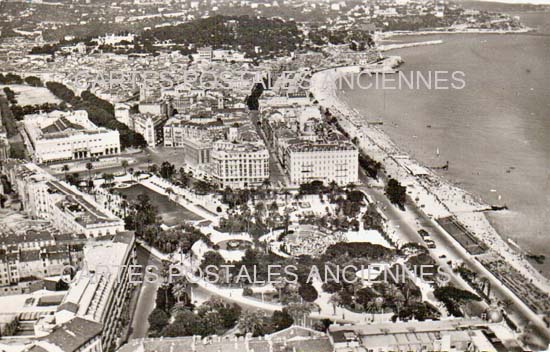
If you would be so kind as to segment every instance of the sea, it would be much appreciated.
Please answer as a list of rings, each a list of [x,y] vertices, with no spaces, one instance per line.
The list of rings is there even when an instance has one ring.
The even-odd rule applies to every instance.
[[[526,252],[547,256],[543,264],[532,264],[546,276],[550,278],[550,13],[516,13],[527,26],[537,29],[536,33],[516,34],[451,34],[393,37],[382,44],[442,40],[443,44],[391,50],[385,54],[401,56],[405,62],[399,69],[405,73],[420,72],[426,77],[430,71],[460,71],[464,73],[464,89],[431,90],[424,86],[392,90],[358,87],[341,89],[338,93],[343,100],[369,120],[383,120],[382,129],[405,151],[426,166],[440,166],[449,161],[449,171],[437,171],[451,182],[481,198],[489,204],[506,205],[510,210],[488,213],[488,218],[503,237],[512,241]]]

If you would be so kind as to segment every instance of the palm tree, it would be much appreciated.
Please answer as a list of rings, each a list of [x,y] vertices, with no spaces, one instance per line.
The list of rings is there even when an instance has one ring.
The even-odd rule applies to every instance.
[[[64,172],[64,176],[66,180],[67,178],[67,172],[70,170],[69,165],[65,164],[64,166],[63,164],[62,171]]]
[[[253,333],[256,331],[260,330],[262,326],[263,318],[259,313],[246,311],[242,313],[239,319],[238,324],[239,329],[244,333]]]
[[[243,217],[246,223],[247,227],[247,233],[249,233],[250,221],[251,212],[249,207],[247,203],[243,203],[240,208],[241,208],[240,211],[241,216]]]
[[[285,204],[287,204],[287,200],[289,195],[291,195],[291,194],[286,188],[283,193],[284,197]]]
[[[336,314],[336,307],[340,306],[341,304],[341,298],[339,293],[337,292],[333,294],[332,294],[330,298],[329,299],[329,303],[332,304],[333,308],[333,312],[335,316]]]
[[[124,171],[125,175],[126,174],[128,165],[129,165],[128,160],[124,159],[121,162],[121,166],[123,167]]]
[[[308,302],[304,304],[298,303],[291,303],[286,307],[288,314],[292,316],[295,322],[299,322],[301,320],[303,325],[305,325],[306,319],[314,310],[319,310],[319,308],[316,304]]]
[[[256,216],[260,218],[260,219],[263,218],[264,215],[266,210],[265,204],[262,202],[258,202],[260,203],[257,203],[255,208]]]
[[[270,197],[269,196],[270,191],[271,183],[269,179],[265,179],[262,183],[262,187],[263,187],[266,194],[266,198]]]
[[[174,190],[170,187],[167,187],[165,190],[166,193],[169,199],[171,199],[171,195],[174,194]]]
[[[123,210],[124,219],[126,219],[127,215],[127,211],[129,204],[124,195],[123,194],[123,199],[121,203],[121,206]]]
[[[104,173],[103,176],[103,178],[105,182],[107,185],[111,185],[114,179],[114,175],[109,173]]]
[[[184,296],[187,300],[183,302],[185,304],[192,303],[193,299],[193,287],[199,286],[197,284],[189,281],[186,276],[184,276],[177,279],[174,283],[172,288],[172,292],[178,303],[182,301],[181,300]],[[187,289],[190,289],[190,294],[187,293]]]
[[[276,290],[278,294],[278,297],[279,301],[281,300],[284,288],[286,287],[286,283],[282,280],[276,282],[274,282],[273,285]]]
[[[93,169],[93,164],[91,162],[87,162],[86,164],[86,168],[88,171],[88,178],[90,184],[91,182],[91,169]]]
[[[335,182],[337,181],[332,180],[329,184],[329,188],[332,195],[334,195],[335,192],[338,191],[339,187],[337,183]]]

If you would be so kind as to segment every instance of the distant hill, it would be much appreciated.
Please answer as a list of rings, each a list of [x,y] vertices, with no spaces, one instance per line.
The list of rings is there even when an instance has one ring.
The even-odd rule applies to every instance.
[[[171,41],[176,44],[183,46],[195,45],[195,47],[210,46],[214,48],[238,49],[254,57],[255,49],[260,47],[262,54],[269,54],[288,53],[297,49],[303,41],[302,34],[295,22],[278,19],[271,19],[260,17],[236,16],[218,16],[199,19],[185,23],[172,26],[166,26],[145,31],[141,35],[139,39],[143,42]]]
[[[548,0],[460,0],[456,2],[467,8],[475,9],[494,12],[512,12],[535,11],[550,11],[550,4]]]

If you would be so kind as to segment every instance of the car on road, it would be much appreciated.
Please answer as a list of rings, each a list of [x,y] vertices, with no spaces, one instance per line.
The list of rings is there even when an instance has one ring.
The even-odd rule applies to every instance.
[[[419,231],[418,229],[418,234],[424,239],[428,238],[430,237],[429,233],[425,230],[424,229],[420,229]]]

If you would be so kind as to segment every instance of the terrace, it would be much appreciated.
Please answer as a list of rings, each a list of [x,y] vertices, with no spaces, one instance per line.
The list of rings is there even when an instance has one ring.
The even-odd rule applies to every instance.
[[[50,189],[65,196],[65,199],[56,204],[59,208],[71,214],[77,222],[84,226],[100,223],[120,222],[121,220],[101,210],[99,207],[88,200],[82,195],[57,181],[49,181],[48,185]]]

